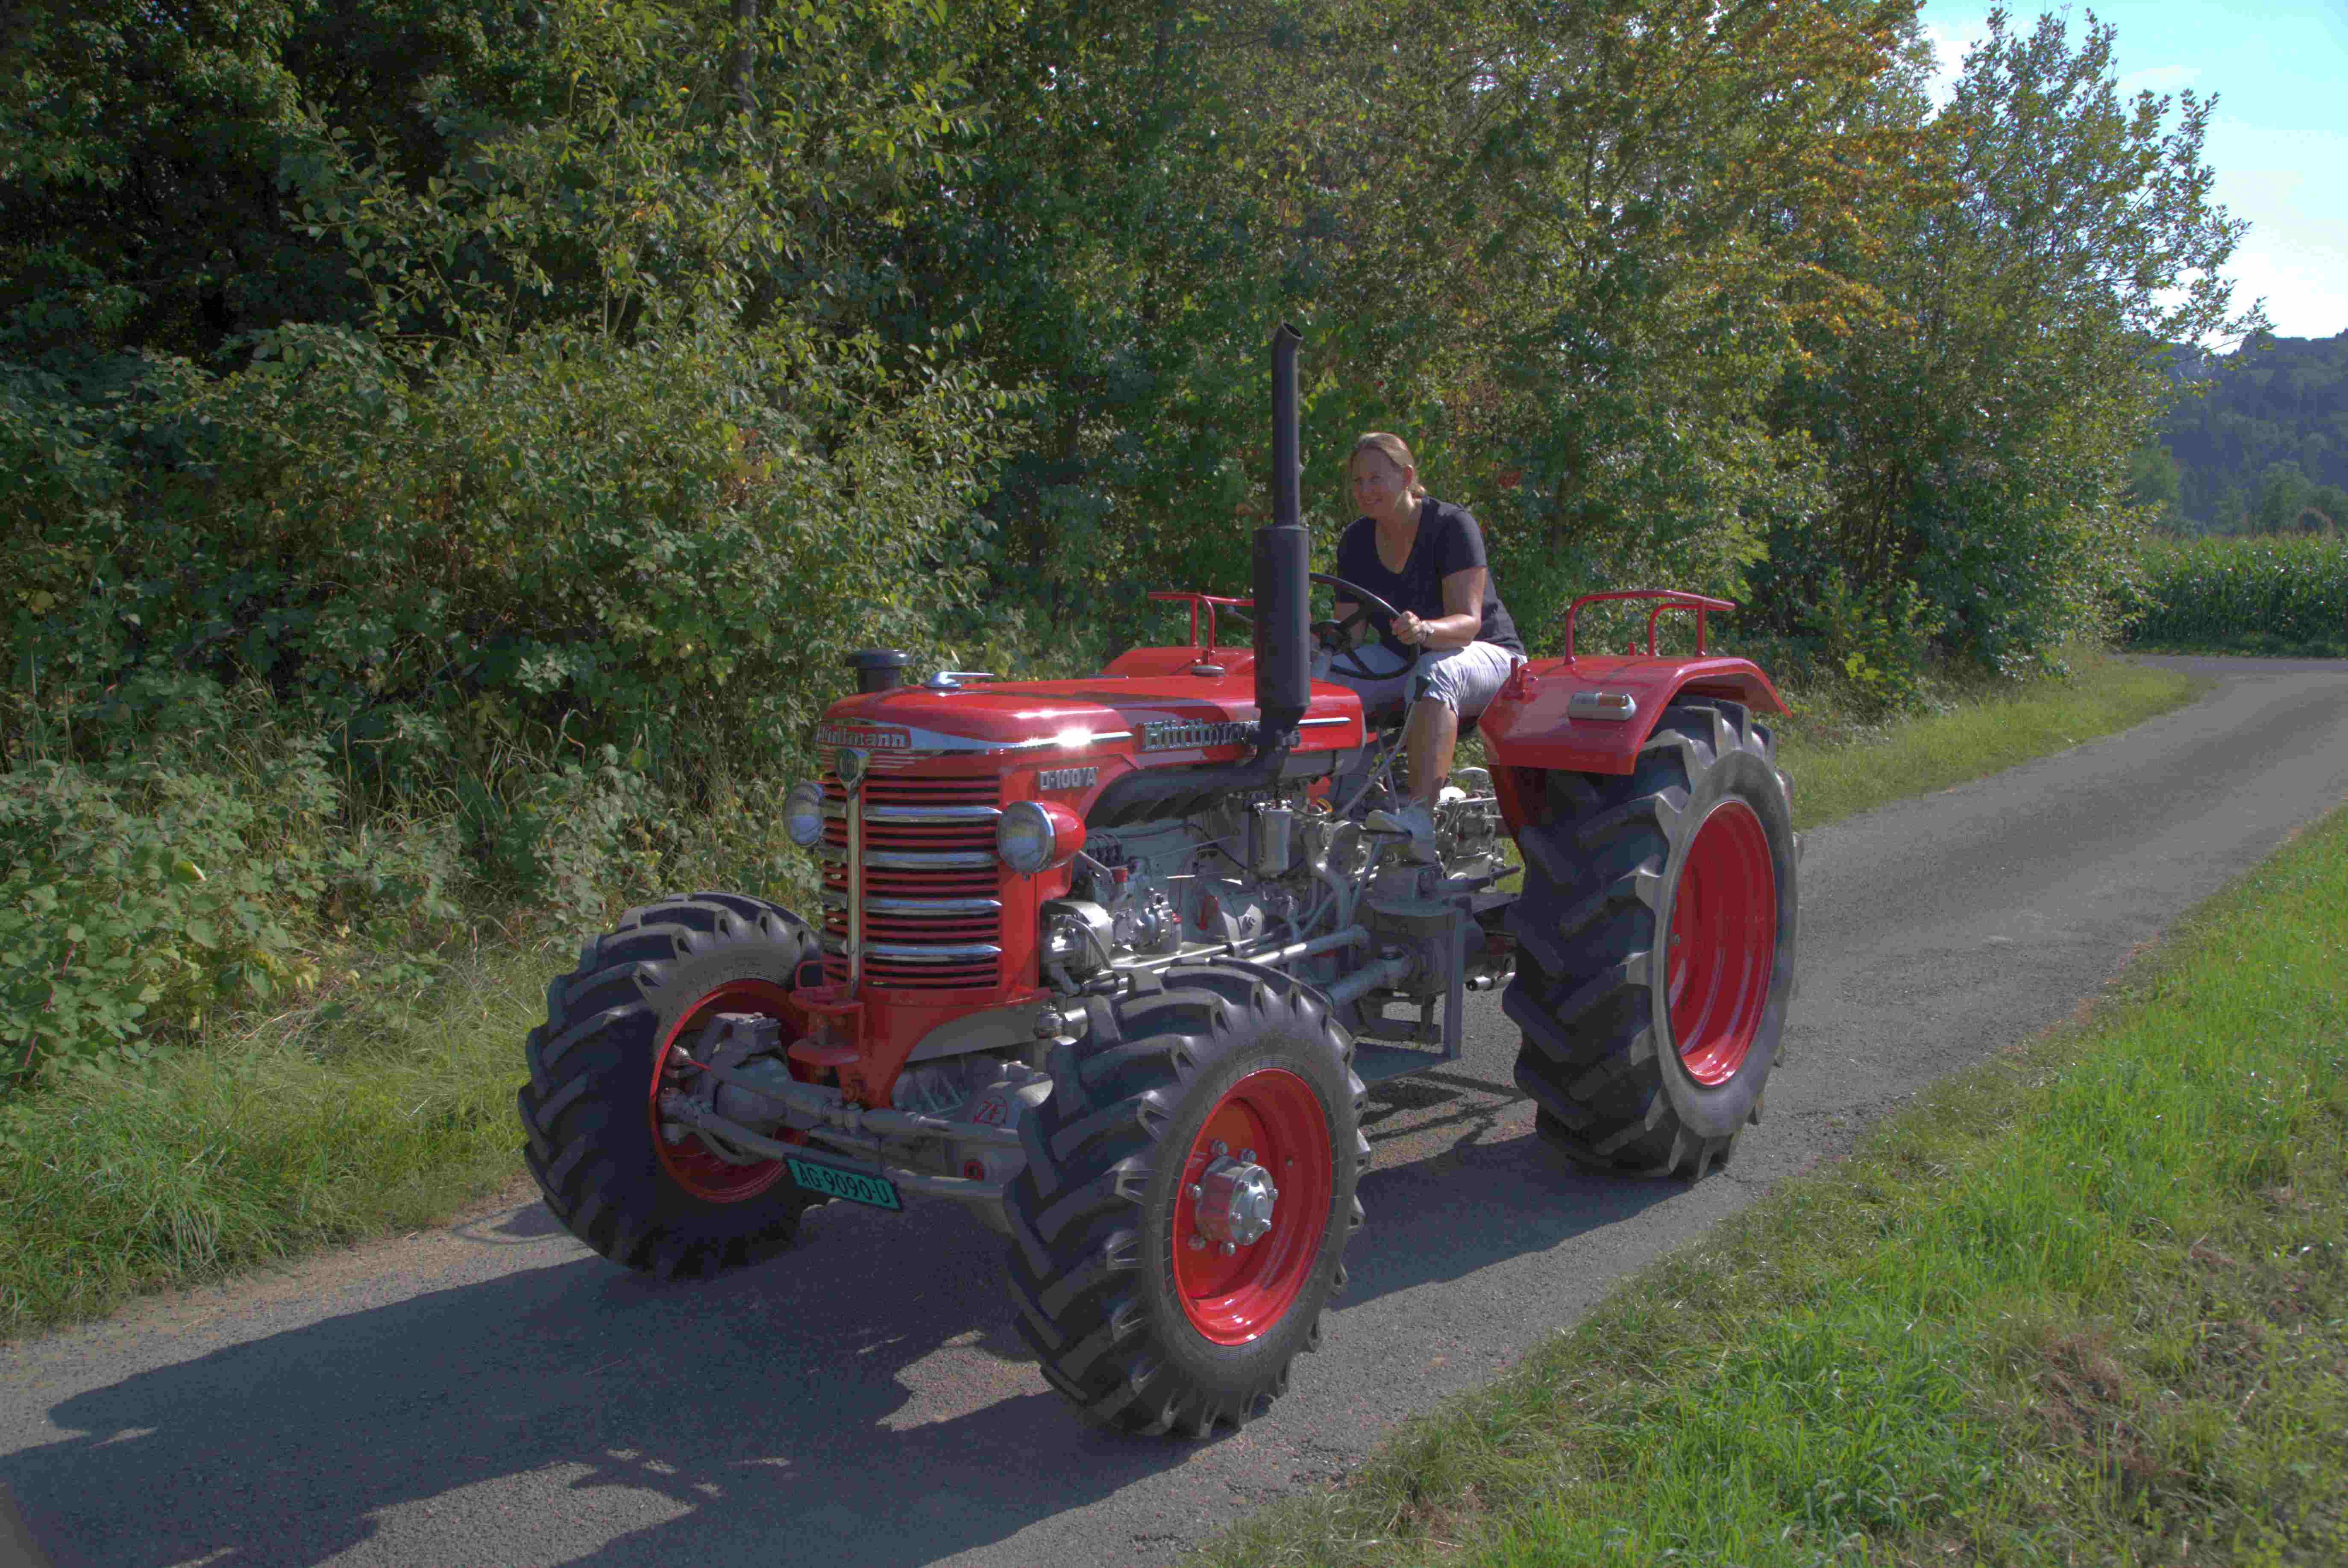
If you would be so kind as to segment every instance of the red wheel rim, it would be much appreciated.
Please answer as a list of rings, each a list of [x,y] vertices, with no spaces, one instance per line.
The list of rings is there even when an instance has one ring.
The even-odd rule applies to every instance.
[[[784,1176],[785,1167],[778,1160],[737,1166],[713,1154],[695,1133],[673,1146],[662,1137],[659,1100],[669,1059],[679,1040],[694,1038],[714,1016],[729,1012],[764,1015],[782,1020],[788,1039],[803,1035],[802,1018],[787,988],[768,980],[743,979],[729,982],[702,997],[662,1037],[654,1054],[647,1104],[654,1149],[662,1169],[675,1184],[697,1199],[716,1204],[742,1202],[764,1192]]]
[[[1766,830],[1750,806],[1732,799],[1715,807],[1699,825],[1684,863],[1673,900],[1667,967],[1671,1026],[1681,1061],[1691,1077],[1707,1088],[1727,1082],[1742,1067],[1760,1026],[1773,969],[1777,907],[1773,864]]]
[[[1175,1282],[1184,1313],[1198,1333],[1217,1344],[1238,1345],[1252,1341],[1279,1323],[1310,1279],[1326,1231],[1334,1175],[1327,1119],[1309,1083],[1286,1069],[1264,1068],[1245,1075],[1217,1101],[1189,1151],[1175,1211],[1170,1245]],[[1250,1149],[1277,1191],[1271,1228],[1254,1243],[1225,1256],[1210,1238],[1196,1249],[1188,1243],[1200,1233],[1190,1191],[1214,1159],[1219,1141],[1234,1160]]]

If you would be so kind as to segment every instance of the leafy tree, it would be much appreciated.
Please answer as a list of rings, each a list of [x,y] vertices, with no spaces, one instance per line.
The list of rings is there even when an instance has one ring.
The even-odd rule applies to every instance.
[[[944,327],[983,346],[1000,381],[1033,388],[1021,448],[987,509],[1001,533],[993,562],[999,609],[1032,606],[1047,625],[1121,611],[1128,637],[1157,630],[1130,613],[1143,588],[1181,580],[1233,589],[1245,578],[1245,532],[1230,522],[1252,489],[1262,421],[1262,337],[1284,311],[1276,202],[1292,184],[1273,168],[1272,133],[1258,109],[1279,99],[1268,84],[1299,45],[1278,27],[1278,7],[1251,5],[1108,5],[1046,0],[987,36],[969,68],[971,101],[985,105],[984,132],[972,146],[966,180],[911,208],[901,239],[877,253],[932,309],[891,318],[896,333]]]
[[[1448,261],[1438,279],[1453,310],[1419,346],[1444,372],[1437,432],[1486,485],[1511,552],[1512,590],[1546,615],[1582,587],[1660,580],[1736,593],[1762,551],[1764,520],[1814,505],[1816,472],[1804,439],[1773,429],[1765,416],[1768,388],[1801,350],[1801,331],[1869,307],[1869,285],[1818,262],[1822,238],[1860,252],[1900,180],[1893,133],[1863,114],[1913,15],[1905,5],[1665,5],[1496,6],[1475,13],[1484,24],[1451,88],[1453,109],[1416,242]]]
[[[0,350],[83,378],[124,379],[144,351],[209,360],[251,333],[287,322],[350,322],[361,301],[338,245],[304,232],[284,197],[310,164],[304,146],[320,120],[376,149],[404,179],[438,170],[450,152],[444,110],[453,99],[509,112],[525,71],[527,31],[511,8],[450,0],[368,0],[332,7],[294,0],[235,5],[193,0],[162,14],[129,0],[36,0],[13,11],[0,36],[0,194],[8,239],[0,247]]]
[[[2147,93],[2124,105],[2113,83],[2112,28],[2090,22],[2075,45],[2058,15],[2017,33],[1997,11],[1943,110],[1933,114],[1910,82],[1921,198],[1907,205],[1871,256],[1829,255],[1876,284],[1892,309],[1814,340],[1818,371],[1788,384],[1783,412],[1813,438],[1830,467],[1831,502],[1822,514],[1773,530],[1767,587],[1781,616],[1830,634],[1814,584],[1842,575],[1861,602],[1887,608],[1913,592],[1950,648],[1996,669],[2048,662],[2064,635],[2097,626],[2106,597],[2127,569],[2135,524],[2123,499],[2130,452],[2175,394],[2159,346],[2249,329],[2256,319],[2234,316],[2222,268],[2243,227],[2209,201],[2211,172],[2200,159],[2212,103],[2188,93],[2174,103]]]
[[[431,172],[312,103],[272,108],[287,170],[273,221],[304,244],[332,248],[354,287],[320,315],[246,329],[243,359],[214,373],[186,358],[149,358],[145,400],[92,405],[57,374],[18,361],[0,386],[0,441],[27,460],[1,498],[46,575],[20,598],[18,661],[56,696],[170,689],[124,678],[139,671],[266,680],[307,713],[360,774],[403,791],[484,773],[498,757],[582,758],[605,744],[689,795],[796,747],[847,645],[872,634],[926,640],[925,605],[967,593],[970,521],[998,445],[983,370],[827,322],[813,291],[780,297],[777,272],[837,264],[844,225],[796,216],[868,203],[937,161],[957,83],[950,52],[906,70],[936,15],[898,0],[768,17],[758,36],[757,103],[745,107],[736,14],[575,7],[551,14],[533,41],[548,79],[564,83],[560,112],[515,116],[514,100],[444,96],[434,125],[450,151]],[[91,702],[74,713],[76,744],[101,756],[126,733]]]
[[[1036,388],[1026,447],[989,510],[1002,527],[997,592],[1054,618],[1174,579],[1234,588],[1244,579],[1246,521],[1262,507],[1262,338],[1284,315],[1314,334],[1305,417],[1309,504],[1328,525],[1349,517],[1339,464],[1354,433],[1378,425],[1408,432],[1433,482],[1485,515],[1504,581],[1535,624],[1572,588],[1655,574],[1733,589],[1758,547],[1754,518],[1805,494],[1806,462],[1756,415],[1804,318],[1847,307],[1848,288],[1815,264],[1807,233],[1853,222],[1888,171],[1853,113],[1889,59],[1906,6],[1867,4],[1389,6],[1355,0],[1248,0],[1113,8],[1070,0],[1026,7],[973,62],[970,79],[989,109],[972,178],[912,218],[901,252],[922,297],[962,302],[1001,379]]]
[[[2312,531],[2340,532],[2348,530],[2348,490],[2334,485],[2315,486],[2305,511],[2302,514],[2302,523]]]
[[[2238,534],[2248,531],[2250,516],[2250,501],[2244,491],[2239,487],[2230,487],[2221,492],[2214,508],[2213,524],[2215,531]]]

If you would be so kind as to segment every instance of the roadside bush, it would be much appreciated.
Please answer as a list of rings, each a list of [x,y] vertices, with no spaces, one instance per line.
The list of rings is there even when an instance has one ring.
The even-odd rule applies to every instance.
[[[530,772],[521,787],[502,792],[477,779],[459,781],[463,823],[496,892],[510,903],[544,911],[574,929],[606,924],[613,894],[651,886],[658,865],[644,825],[662,815],[661,803],[644,778],[621,767],[615,748],[605,747],[592,769],[567,763],[552,770]]]
[[[679,15],[562,7],[524,42],[531,71],[564,84],[562,111],[489,112],[449,79],[403,108],[431,119],[429,141],[394,145],[310,95],[278,105],[273,223],[295,249],[335,251],[334,308],[256,314],[201,362],[169,353],[181,339],[99,332],[88,287],[0,315],[0,518],[26,567],[0,594],[12,635],[12,679],[0,704],[0,769],[45,758],[101,770],[135,756],[171,769],[172,730],[228,689],[263,684],[291,732],[319,738],[353,817],[455,818],[461,843],[498,892],[575,911],[650,810],[694,810],[742,778],[793,768],[809,720],[844,686],[841,655],[877,641],[933,655],[932,615],[970,601],[1004,398],[953,335],[888,343],[830,313],[804,275],[827,232],[806,214],[872,195],[913,167],[942,173],[956,57],[875,57],[879,41],[911,46],[932,23],[893,0],[799,15],[778,35],[757,125],[712,101],[726,49],[678,48]]]
[[[71,36],[42,26],[0,49],[28,68],[0,116],[49,150],[0,177],[48,227],[42,250],[0,249],[0,516],[14,569],[0,595],[10,645],[0,711],[0,1088],[40,1078],[45,1064],[150,1052],[231,1007],[367,1008],[436,964],[467,912],[528,943],[547,924],[602,925],[614,902],[702,865],[778,877],[762,779],[800,772],[809,723],[848,684],[842,655],[872,642],[938,655],[933,616],[971,602],[1004,397],[953,328],[882,337],[825,303],[881,248],[861,213],[959,159],[960,52],[926,50],[939,18],[893,0],[775,17],[753,118],[730,98],[731,24],[666,8],[560,7],[463,32],[424,86],[339,84],[299,76],[313,57],[266,28],[191,79],[170,55],[140,78],[139,127],[216,119],[217,70],[246,69],[286,89],[227,115],[249,138],[212,139],[204,172],[259,199],[182,214],[197,233],[239,233],[234,260],[211,240],[162,258],[108,195],[132,167],[204,190],[170,135],[97,130],[135,106],[81,72],[88,38],[118,61],[146,59],[136,11],[105,5]],[[73,258],[94,233],[147,256],[135,280]],[[415,18],[362,5],[353,26],[414,39]]]
[[[454,812],[355,810],[319,738],[287,729],[284,707],[257,683],[232,687],[149,663],[77,704],[16,705],[36,756],[0,776],[0,1090],[46,1080],[48,1068],[67,1062],[144,1058],[158,1047],[193,1037],[219,1013],[280,1006],[308,993],[430,972],[438,947],[461,927],[468,875]]]
[[[931,611],[964,593],[988,408],[968,377],[944,373],[897,397],[891,374],[849,352],[689,328],[673,337],[636,343],[549,331],[506,356],[418,369],[346,333],[287,332],[251,370],[121,411],[102,433],[123,469],[112,474],[57,421],[20,420],[16,447],[34,467],[5,498],[42,565],[37,600],[16,585],[15,676],[0,697],[0,747],[14,769],[46,759],[84,787],[117,789],[134,758],[149,795],[168,777],[235,795],[260,757],[302,757],[330,798],[312,803],[322,837],[285,850],[321,878],[323,928],[350,941],[392,940],[384,916],[447,901],[466,880],[523,917],[597,925],[615,900],[647,891],[685,835],[701,863],[771,860],[752,813],[736,811],[688,836],[663,826],[799,769],[808,725],[847,687],[843,655],[884,641],[933,655]],[[158,956],[122,975],[104,1039],[191,1015],[192,991],[139,1000],[170,966]],[[124,453],[165,426],[191,457],[179,470],[139,470]],[[212,811],[200,820],[238,835],[251,819]],[[62,1035],[82,1028],[69,1008],[50,1020]],[[144,808],[117,801],[129,831]]]
[[[1932,644],[1948,624],[1913,579],[1875,590],[1858,588],[1842,572],[1828,570],[1818,578],[1807,618],[1814,632],[1815,662],[1848,697],[1855,717],[1866,722],[1923,707],[1933,664]]]
[[[2122,608],[2128,640],[2143,646],[2265,654],[2348,655],[2348,541],[2333,538],[2227,536],[2188,541],[2156,540],[2144,548],[2145,585]]]
[[[126,668],[264,680],[304,724],[324,734],[377,798],[408,795],[527,753],[547,765],[612,745],[637,770],[675,780],[778,760],[839,686],[840,656],[866,642],[925,643],[928,610],[964,595],[990,407],[971,376],[945,372],[911,389],[853,354],[685,325],[646,342],[549,329],[502,355],[417,366],[339,330],[287,330],[252,368],[220,379],[171,410],[193,452],[188,466],[147,479],[137,508],[52,511],[36,518],[36,546],[85,573],[75,598],[26,627],[23,680],[79,686],[76,722],[85,728]]]
[[[283,1006],[317,990],[407,982],[438,968],[437,949],[463,926],[464,868],[453,820],[390,819],[345,829],[335,821],[340,800],[322,765],[307,757],[241,776],[170,772],[145,761],[93,769],[46,760],[0,779],[0,1088],[32,1085],[62,1062],[146,1059],[159,1047],[193,1038],[215,1015]]]
[[[195,1028],[211,1008],[314,987],[319,965],[299,950],[328,878],[316,828],[332,803],[331,789],[315,765],[288,767],[251,781],[173,773],[136,762],[97,772],[46,760],[0,783],[0,1038],[11,1051],[5,1076],[25,1080],[56,1060],[144,1054],[158,1037]]]

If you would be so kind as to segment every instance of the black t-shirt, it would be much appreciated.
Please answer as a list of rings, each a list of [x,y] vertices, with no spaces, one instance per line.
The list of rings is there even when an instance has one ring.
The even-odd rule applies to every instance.
[[[1522,655],[1524,649],[1489,573],[1480,530],[1474,517],[1464,508],[1426,497],[1421,500],[1417,530],[1410,553],[1399,573],[1388,571],[1378,555],[1375,519],[1359,516],[1340,538],[1334,574],[1381,596],[1396,608],[1429,620],[1446,614],[1442,581],[1452,573],[1477,567],[1487,567],[1478,639]],[[1388,651],[1407,661],[1419,652],[1394,640],[1387,619],[1372,612],[1371,618]]]

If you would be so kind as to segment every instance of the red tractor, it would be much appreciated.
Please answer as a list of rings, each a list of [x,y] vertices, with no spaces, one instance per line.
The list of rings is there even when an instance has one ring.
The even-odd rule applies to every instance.
[[[1312,1347],[1363,1212],[1354,1193],[1370,1152],[1358,1127],[1365,1085],[1459,1059],[1465,993],[1499,986],[1522,1040],[1515,1072],[1543,1135],[1576,1161],[1640,1174],[1701,1177],[1760,1111],[1795,970],[1797,843],[1763,713],[1786,709],[1754,663],[1703,653],[1704,612],[1734,606],[1671,591],[1591,596],[1652,600],[1645,656],[1576,655],[1569,610],[1562,655],[1521,665],[1479,722],[1488,769],[1457,769],[1436,811],[1438,865],[1364,822],[1393,793],[1402,715],[1366,714],[1352,690],[1312,676],[1347,629],[1309,620],[1313,582],[1365,614],[1388,608],[1363,588],[1311,573],[1298,497],[1294,332],[1273,337],[1275,521],[1255,534],[1251,602],[1192,594],[1189,645],[1132,650],[1095,676],[1027,683],[949,670],[904,685],[901,653],[856,655],[858,694],[833,706],[814,734],[823,774],[787,793],[786,829],[822,866],[814,919],[740,893],[696,892],[633,909],[551,985],[519,1101],[530,1166],[553,1214],[604,1257],[664,1276],[705,1276],[757,1263],[791,1243],[806,1208],[834,1199],[895,1211],[912,1196],[957,1200],[1003,1235],[1016,1317],[1048,1380],[1096,1420],[1137,1432],[1202,1435],[1256,1414],[1284,1389],[1295,1353]],[[1696,614],[1696,656],[1656,656],[1655,619],[1667,609]],[[1218,609],[1251,612],[1251,648],[1216,643]]]

